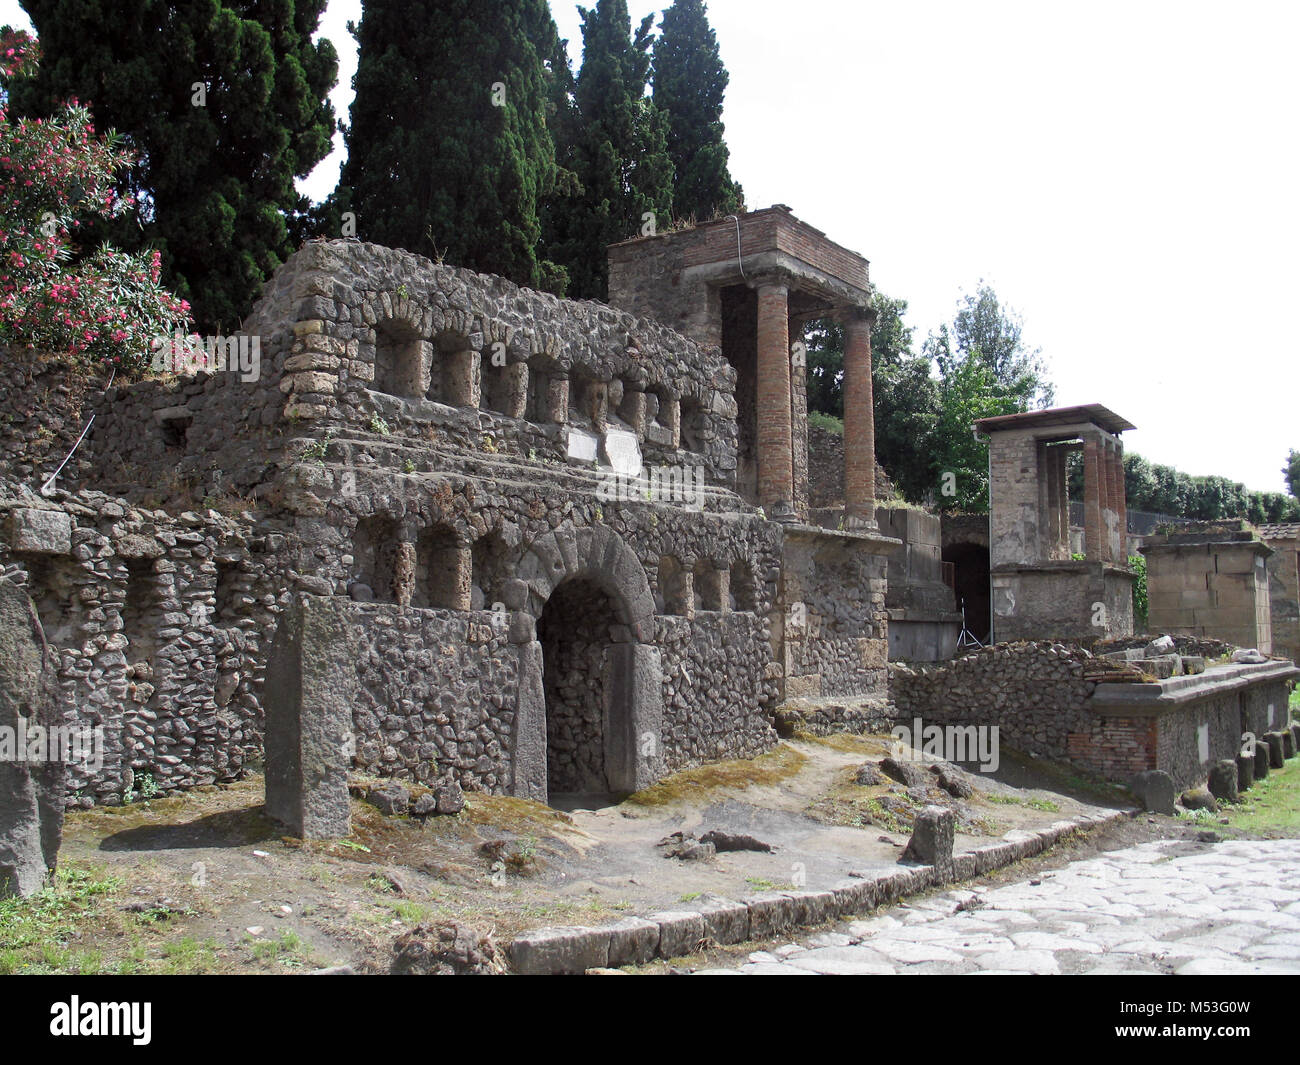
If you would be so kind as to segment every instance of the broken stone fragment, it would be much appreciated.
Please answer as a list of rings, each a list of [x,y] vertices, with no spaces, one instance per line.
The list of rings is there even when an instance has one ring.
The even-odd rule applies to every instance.
[[[395,939],[390,973],[400,975],[488,975],[504,972],[506,960],[489,935],[484,935],[464,924],[449,921],[436,925],[418,925]]]
[[[1208,788],[1199,787],[1185,791],[1181,797],[1181,802],[1184,808],[1189,811],[1204,810],[1214,813],[1218,811],[1218,804],[1213,795]]]
[[[736,851],[756,851],[770,853],[774,850],[771,845],[746,834],[732,834],[718,830],[710,830],[699,837],[702,843],[712,844],[717,852]]]
[[[875,763],[867,762],[858,768],[854,779],[856,785],[863,786],[880,785],[884,779]]]
[[[886,757],[879,764],[880,770],[890,778],[909,787],[920,786],[927,786],[929,782],[926,772],[920,765],[909,761]]]
[[[407,815],[410,805],[410,792],[405,786],[395,782],[379,786],[371,787],[367,793],[366,800],[386,815]]]
[[[450,815],[459,813],[464,807],[465,803],[463,791],[460,785],[454,781],[448,781],[439,785],[436,789],[436,812],[440,815]]]

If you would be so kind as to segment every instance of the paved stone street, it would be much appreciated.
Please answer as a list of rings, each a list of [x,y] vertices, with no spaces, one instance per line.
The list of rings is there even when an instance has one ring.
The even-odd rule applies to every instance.
[[[751,956],[737,969],[710,969],[708,973],[781,974],[905,974],[916,973],[1035,974],[1106,973],[1195,974],[1300,973],[1300,840],[1199,843],[1160,841],[1112,852],[1005,887],[953,891],[871,919],[845,923],[839,930]]]

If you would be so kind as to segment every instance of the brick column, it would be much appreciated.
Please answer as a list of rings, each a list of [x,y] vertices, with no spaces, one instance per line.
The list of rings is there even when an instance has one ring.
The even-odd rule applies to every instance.
[[[875,511],[875,445],[870,331],[877,314],[868,308],[854,307],[843,314],[844,338],[844,376],[843,385],[845,476],[845,517],[847,528],[876,528]]]
[[[793,482],[793,442],[791,418],[791,375],[788,324],[788,287],[784,282],[768,280],[757,285],[757,378],[756,382],[757,452],[759,499],[769,518],[780,521],[795,521]]]
[[[1103,547],[1104,529],[1101,488],[1102,476],[1102,444],[1099,436],[1090,432],[1084,439],[1084,503],[1085,553],[1088,561],[1102,561],[1105,556]]]

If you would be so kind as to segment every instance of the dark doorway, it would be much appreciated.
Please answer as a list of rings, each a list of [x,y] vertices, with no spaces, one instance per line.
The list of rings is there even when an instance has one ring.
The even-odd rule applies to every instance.
[[[987,643],[990,635],[990,562],[988,549],[980,544],[960,543],[944,548],[942,557],[944,562],[951,562],[954,566],[954,588],[959,608],[964,603],[967,630],[983,643]]]
[[[560,584],[548,599],[536,626],[543,657],[543,680],[546,714],[546,750],[548,802],[561,808],[615,801],[606,754],[622,708],[611,705],[622,686],[613,683],[612,670],[618,657],[611,631],[619,622],[609,596],[593,582],[577,578]]]

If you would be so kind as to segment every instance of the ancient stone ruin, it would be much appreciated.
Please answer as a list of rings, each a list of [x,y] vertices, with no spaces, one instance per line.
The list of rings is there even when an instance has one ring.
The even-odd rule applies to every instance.
[[[1228,756],[1234,704],[1253,727],[1279,729],[1290,672],[1243,673],[1150,692],[1151,706],[1111,693],[1078,643],[1133,632],[1119,436],[1130,424],[1098,405],[981,421],[992,442],[993,518],[963,525],[887,500],[888,478],[875,465],[870,353],[871,289],[867,262],[779,206],[609,248],[611,305],[565,300],[404,252],[348,240],[308,243],[278,270],[232,345],[260,361],[97,389],[59,361],[12,351],[13,372],[0,387],[0,563],[31,599],[50,651],[60,715],[102,737],[102,759],[67,766],[66,801],[85,807],[238,779],[265,761],[268,810],[298,836],[327,837],[348,831],[348,774],[542,800],[633,792],[680,768],[767,751],[782,731],[863,731],[913,716],[1005,726],[1018,743],[1116,777],[1165,766],[1187,780]],[[845,325],[845,433],[833,442],[809,436],[801,324],[829,315]],[[946,661],[957,648],[958,602],[989,593],[990,560],[996,639],[1052,641],[938,667],[896,668],[891,693],[890,660]],[[1071,559],[1065,452],[1083,448],[1086,560]],[[984,571],[953,564],[950,551],[984,552]],[[1101,672],[1143,679],[1141,664],[1111,663]],[[1166,716],[1171,700],[1196,712]]]

